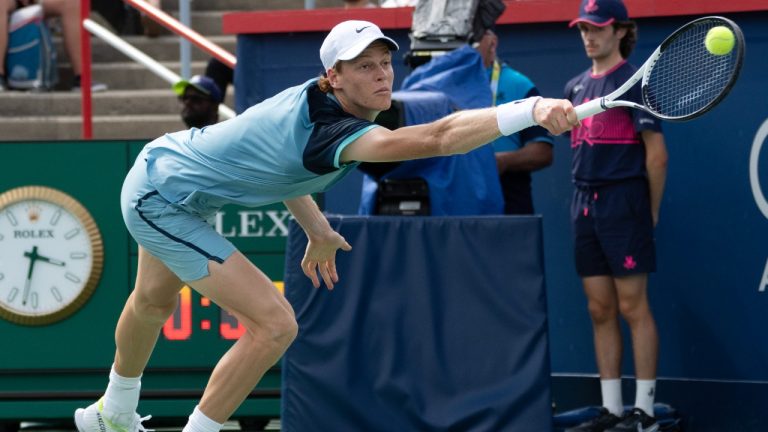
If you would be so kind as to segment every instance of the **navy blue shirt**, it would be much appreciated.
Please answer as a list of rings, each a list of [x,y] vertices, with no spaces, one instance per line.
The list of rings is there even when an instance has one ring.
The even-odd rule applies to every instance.
[[[613,108],[581,121],[581,126],[571,130],[571,146],[573,150],[572,174],[575,185],[594,186],[613,183],[628,179],[646,177],[645,158],[645,148],[640,132],[646,130],[661,132],[661,121],[642,110],[621,107]],[[568,82],[565,88],[565,97],[576,106],[609,94],[629,79],[638,68],[623,61],[605,74],[593,75],[589,69]],[[640,83],[618,99],[641,103]]]

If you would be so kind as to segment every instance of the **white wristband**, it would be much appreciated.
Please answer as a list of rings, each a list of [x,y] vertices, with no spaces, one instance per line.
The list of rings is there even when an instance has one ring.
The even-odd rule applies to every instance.
[[[535,105],[541,97],[538,96],[502,104],[497,107],[497,122],[500,132],[504,135],[510,135],[526,128],[536,125],[533,116],[533,109]]]

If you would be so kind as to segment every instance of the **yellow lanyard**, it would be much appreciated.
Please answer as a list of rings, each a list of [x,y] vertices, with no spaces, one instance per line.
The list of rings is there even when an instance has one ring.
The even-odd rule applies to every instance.
[[[490,87],[492,94],[492,106],[496,106],[496,101],[499,81],[501,68],[500,63],[495,58],[493,65],[492,73],[491,78]]]

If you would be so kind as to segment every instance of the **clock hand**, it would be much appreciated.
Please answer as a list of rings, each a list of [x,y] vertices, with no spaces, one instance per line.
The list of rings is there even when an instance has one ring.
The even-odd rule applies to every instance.
[[[37,259],[41,261],[60,266],[65,266],[66,264],[65,262],[47,257],[46,256],[38,255]]]
[[[39,256],[37,253],[37,246],[33,246],[32,252],[24,252],[24,256],[30,259],[27,278],[25,282],[24,290],[22,300],[22,305],[26,305],[28,297],[30,292],[31,286],[31,280],[33,272],[35,262],[38,260]]]

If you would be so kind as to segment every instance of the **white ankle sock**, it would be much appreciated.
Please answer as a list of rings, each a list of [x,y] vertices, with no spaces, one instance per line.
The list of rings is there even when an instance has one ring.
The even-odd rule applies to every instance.
[[[656,380],[636,380],[636,396],[635,407],[642,409],[647,415],[654,417],[654,411],[653,407],[655,398],[655,390]]]
[[[199,410],[199,406],[196,406],[187,423],[181,432],[219,432],[223,425],[207,417],[203,412]]]
[[[113,364],[109,377],[109,383],[106,391],[104,395],[104,414],[112,421],[122,425],[128,426],[133,419],[138,403],[141,384],[140,383],[141,376],[137,377],[123,377],[117,374]]]
[[[617,416],[621,417],[623,413],[623,403],[621,387],[621,378],[617,379],[605,379],[600,381],[601,385],[601,392],[603,401],[603,405],[608,411]]]

